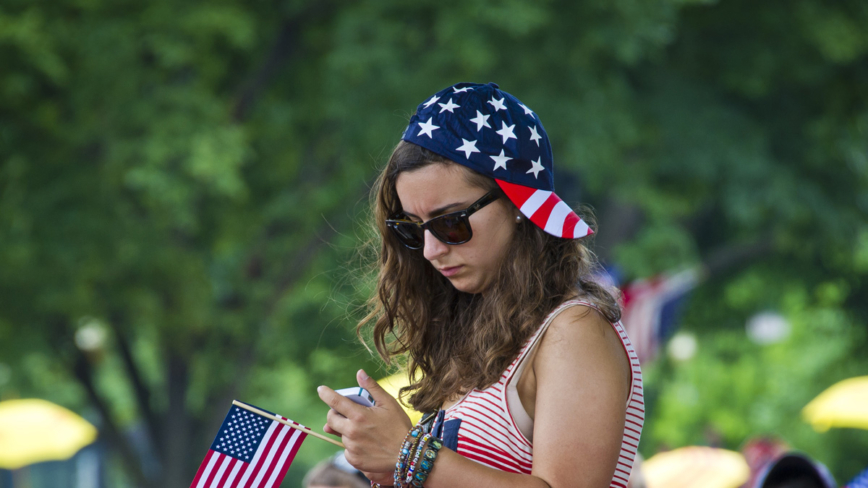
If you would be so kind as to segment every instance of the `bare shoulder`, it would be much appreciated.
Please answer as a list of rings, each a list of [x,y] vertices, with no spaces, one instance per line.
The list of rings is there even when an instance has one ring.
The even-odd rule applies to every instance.
[[[589,306],[577,305],[566,309],[556,316],[543,337],[540,345],[541,349],[548,349],[557,350],[564,348],[573,351],[583,351],[590,352],[606,345],[613,345],[623,350],[621,341],[616,331],[601,313]]]
[[[534,370],[538,376],[545,376],[547,372],[560,376],[566,370],[578,369],[587,373],[604,372],[604,376],[614,379],[622,378],[624,391],[628,393],[631,377],[630,362],[618,333],[602,314],[588,306],[579,305],[568,308],[555,317],[541,341],[538,353],[534,359]]]
[[[612,326],[602,314],[592,307],[584,305],[575,305],[564,310],[554,318],[543,340],[547,338],[557,338],[568,341],[570,337],[583,337],[589,340],[602,339],[610,336],[620,345],[620,340]]]

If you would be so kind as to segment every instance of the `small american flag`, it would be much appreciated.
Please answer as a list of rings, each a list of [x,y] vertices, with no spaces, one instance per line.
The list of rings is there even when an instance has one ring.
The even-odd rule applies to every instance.
[[[305,437],[305,433],[267,417],[233,405],[230,410],[197,473],[190,488],[269,488],[279,486]],[[284,417],[274,416],[286,420]]]

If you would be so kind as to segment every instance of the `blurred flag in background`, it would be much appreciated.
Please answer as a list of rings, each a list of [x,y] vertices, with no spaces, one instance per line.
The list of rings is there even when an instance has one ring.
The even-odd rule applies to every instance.
[[[675,329],[681,305],[688,294],[702,279],[704,272],[701,267],[693,267],[681,271],[657,275],[650,278],[634,281],[622,286],[623,303],[622,322],[641,362],[646,362],[655,358],[660,346]]]

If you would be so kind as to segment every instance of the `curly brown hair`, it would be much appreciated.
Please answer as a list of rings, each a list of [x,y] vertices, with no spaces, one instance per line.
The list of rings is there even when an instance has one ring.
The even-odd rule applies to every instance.
[[[368,300],[369,312],[358,324],[357,332],[361,338],[366,329],[371,328],[373,342],[380,356],[389,365],[396,358],[411,374],[411,385],[401,389],[401,397],[411,393],[408,403],[419,412],[439,410],[443,403],[474,388],[484,388],[495,383],[548,313],[567,299],[580,297],[595,304],[608,321],[618,322],[621,310],[613,293],[592,279],[592,273],[598,265],[595,257],[581,241],[553,237],[531,223],[518,226],[507,254],[485,295],[460,292],[424,258],[421,251],[408,249],[388,230],[384,221],[403,212],[396,190],[396,180],[402,172],[413,171],[432,164],[456,164],[426,149],[402,140],[396,147],[372,191],[374,225],[378,230],[379,249],[376,294]],[[493,179],[462,166],[470,183],[487,191],[501,191]]]

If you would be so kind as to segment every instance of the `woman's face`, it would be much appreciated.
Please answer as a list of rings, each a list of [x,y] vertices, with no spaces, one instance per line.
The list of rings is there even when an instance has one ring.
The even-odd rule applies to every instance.
[[[481,293],[488,287],[511,243],[515,229],[518,210],[508,202],[507,197],[502,197],[469,216],[473,235],[470,241],[459,245],[448,245],[435,238],[426,229],[423,253],[425,258],[439,271],[448,278],[456,289],[469,293]],[[486,194],[486,190],[468,182],[468,170],[462,166],[454,164],[432,164],[416,170],[399,174],[396,181],[396,190],[405,214],[409,219],[419,222],[425,222],[440,215],[465,209]]]

